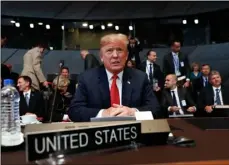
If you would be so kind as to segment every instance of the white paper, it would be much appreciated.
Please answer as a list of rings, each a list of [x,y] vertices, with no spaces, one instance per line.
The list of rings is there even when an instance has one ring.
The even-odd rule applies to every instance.
[[[135,112],[136,121],[137,120],[153,120],[154,119],[151,111],[145,111],[143,112]]]
[[[180,76],[182,77],[178,77],[178,81],[180,81],[186,79],[186,76]]]

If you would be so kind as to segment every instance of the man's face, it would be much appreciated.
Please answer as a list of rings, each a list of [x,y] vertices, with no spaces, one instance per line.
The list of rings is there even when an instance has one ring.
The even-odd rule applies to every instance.
[[[132,62],[130,61],[127,62],[127,67],[128,67],[132,68],[133,66]]]
[[[128,54],[127,50],[127,46],[121,41],[117,40],[112,42],[111,42],[107,44],[102,47],[101,46],[100,52],[101,60],[104,64],[105,68],[111,72],[117,74],[122,71],[125,66]]]
[[[131,39],[129,40],[130,44],[135,44],[135,39]]]
[[[69,77],[69,73],[67,69],[62,69],[61,75],[64,77],[68,78]]]
[[[165,84],[165,88],[171,89],[169,88],[172,88],[175,84],[176,86],[176,81],[174,77],[170,75],[168,75],[167,77],[166,75]]]
[[[222,82],[221,77],[221,76],[217,74],[215,75],[213,75],[210,80],[210,82],[212,85],[217,87],[221,85],[221,80]]]
[[[148,54],[148,59],[152,62],[156,62],[157,57],[156,52],[151,51],[149,55]]]
[[[17,82],[17,86],[19,89],[19,91],[23,92],[25,89],[29,87],[29,82],[26,82],[23,78],[19,78]]]
[[[203,66],[202,65],[201,71],[204,76],[208,76],[210,72],[210,67],[207,65]]]
[[[180,52],[181,46],[180,42],[174,42],[171,48],[173,52],[178,53],[176,52]]]

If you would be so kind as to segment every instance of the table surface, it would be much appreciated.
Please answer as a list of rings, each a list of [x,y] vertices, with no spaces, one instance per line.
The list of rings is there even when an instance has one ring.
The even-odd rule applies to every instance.
[[[169,119],[168,122],[175,128],[179,128],[182,130],[174,130],[173,133],[176,136],[184,136],[196,140],[196,146],[192,148],[186,148],[168,145],[158,146],[148,146],[139,148],[137,151],[133,150],[128,150],[119,152],[109,153],[95,154],[77,155],[71,156],[66,159],[67,164],[78,164],[85,165],[89,164],[114,165],[119,165],[123,164],[128,165],[139,164],[144,165],[142,164],[148,165],[161,163],[164,164],[169,163],[187,162],[219,160],[229,160],[229,130],[202,130],[195,126],[185,121],[185,119]],[[1,152],[2,165],[15,164],[26,164],[25,157],[25,150],[17,150],[19,151]]]

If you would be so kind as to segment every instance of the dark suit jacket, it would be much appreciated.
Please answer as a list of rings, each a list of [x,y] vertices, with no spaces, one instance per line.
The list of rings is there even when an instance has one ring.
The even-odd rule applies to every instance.
[[[212,113],[208,113],[204,110],[205,106],[210,106],[214,105],[214,92],[212,86],[209,85],[209,86],[203,88],[201,92],[200,93],[198,101],[198,107],[199,111],[198,116],[213,117],[213,116],[216,117],[229,116],[229,110],[213,110],[213,112]],[[221,85],[221,89],[223,101],[224,105],[229,105],[229,88],[225,86]]]
[[[142,51],[142,49],[141,45],[137,44],[134,45],[136,46],[132,48],[132,46],[131,48],[129,44],[128,46],[128,50],[129,52],[128,56],[128,60],[131,60],[134,56],[135,58],[136,67],[138,68],[141,62],[139,54],[140,51]]]
[[[72,97],[68,98],[69,97],[66,97],[59,92],[61,91],[57,91],[56,98],[54,105],[53,113],[52,118],[52,122],[60,122],[62,121],[65,114],[67,114],[68,109],[71,101]],[[46,115],[46,121],[49,121],[50,119],[51,114],[52,106],[54,95],[55,92],[53,91],[51,96],[50,97],[49,102],[48,113]]]
[[[156,78],[158,80],[158,84],[161,89],[164,87],[164,77],[159,65],[158,66],[155,62],[153,65],[153,78]],[[141,70],[146,73],[146,67],[147,61],[143,61],[145,62],[142,62],[139,68]]]
[[[36,114],[39,117],[44,117],[44,102],[42,94],[39,91],[31,90],[29,105],[29,107],[27,104],[25,98],[22,91],[21,93],[20,91],[20,102],[19,106],[20,112],[20,116],[25,115],[27,112]]]
[[[76,94],[75,93],[76,87],[76,81],[70,79],[70,83],[67,89],[67,93],[68,92],[72,95]]]
[[[188,108],[192,106],[196,106],[187,89],[185,88],[178,88],[178,94],[180,102],[180,104],[184,113],[190,113],[187,111],[187,107]],[[173,99],[171,95],[170,89],[164,89],[162,95],[161,101],[161,105],[163,109],[164,112],[164,116],[167,117],[170,115],[173,115],[171,114],[173,113],[168,111],[168,107],[173,105]],[[187,106],[182,106],[182,100],[185,100]]]
[[[99,67],[100,65],[100,64],[96,57],[92,54],[88,54],[85,59],[85,63],[84,63],[85,65],[84,69],[85,67],[85,70],[92,68]]]
[[[163,71],[165,75],[165,76],[169,74],[175,74],[175,68],[173,60],[173,56],[171,52],[169,54],[164,56],[163,63]],[[188,57],[184,55],[181,53],[179,53],[179,69],[181,73],[182,76],[186,76],[188,78],[190,75],[190,69]],[[181,62],[185,63],[184,64],[184,67],[181,67]]]
[[[90,118],[95,117],[101,109],[106,109],[111,107],[110,100],[110,95],[109,84],[106,72],[104,66],[90,70],[89,70],[80,75],[79,79],[78,88],[76,89],[76,93],[72,101],[68,112],[69,116],[72,121],[90,121]],[[146,74],[136,69],[129,68],[125,68],[123,73],[122,100],[122,104],[129,107],[136,108],[140,111],[152,111],[154,117],[160,117],[160,108],[157,100],[154,94],[147,78]]]

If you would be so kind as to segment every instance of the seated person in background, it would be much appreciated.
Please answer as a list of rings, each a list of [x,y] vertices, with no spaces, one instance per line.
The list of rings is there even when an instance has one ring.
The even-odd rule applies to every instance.
[[[130,68],[136,68],[135,61],[131,60],[128,60],[126,66]]]
[[[43,109],[44,102],[42,94],[38,91],[35,90],[31,88],[32,81],[30,77],[26,76],[20,76],[18,79],[17,84],[18,90],[19,88],[20,98],[20,105],[19,103],[20,116],[25,115],[29,115],[33,114],[37,116],[38,117],[44,117],[44,107]]]
[[[99,67],[100,65],[100,63],[95,56],[96,55],[90,54],[88,50],[81,50],[80,54],[82,58],[84,61],[84,67],[85,71],[92,68]]]
[[[127,116],[135,116],[135,112],[140,111],[151,111],[155,118],[159,117],[160,111],[160,107],[156,98],[152,90],[150,85],[146,74],[136,69],[129,68],[125,68],[126,63],[128,56],[128,52],[127,47],[128,41],[127,36],[120,34],[110,34],[101,38],[100,44],[101,46],[100,51],[100,55],[101,61],[105,64],[103,66],[89,70],[83,73],[79,76],[78,87],[75,94],[70,106],[68,113],[69,117],[72,121],[90,121],[90,118],[97,117],[104,117]]]
[[[75,93],[76,87],[76,82],[77,81],[73,80],[70,79],[69,68],[64,66],[64,67],[61,68],[61,76],[62,76],[69,79],[70,83],[68,86],[67,92],[68,92],[72,95],[76,94]]]
[[[196,79],[201,77],[201,75],[200,68],[198,63],[194,62],[195,63],[192,63],[191,67],[190,80]]]
[[[198,101],[198,107],[200,111],[200,113],[198,113],[198,115],[203,116],[212,116],[216,117],[229,116],[229,112],[227,109],[227,112],[222,110],[214,110],[213,106],[216,105],[229,105],[229,91],[228,87],[222,85],[221,82],[222,82],[220,74],[218,71],[211,71],[209,75],[209,80],[211,85],[206,86],[200,93]]]
[[[72,95],[70,95],[67,93],[67,89],[70,82],[68,78],[61,76],[60,75],[58,86],[57,85],[58,77],[56,77],[53,81],[53,89],[55,90],[57,86],[57,91],[55,100],[54,105],[52,117],[52,120],[50,121],[55,122],[68,121],[69,119],[67,113],[69,106],[70,103],[72,98]],[[50,95],[49,106],[49,111],[46,117],[47,119],[45,120],[49,121],[51,116],[51,113],[55,91],[53,91],[51,97]]]
[[[177,79],[176,75],[172,74],[170,74],[166,76],[165,83],[165,88],[163,91],[162,95],[161,104],[163,108],[165,116],[174,115],[179,115],[196,112],[196,107],[194,102],[188,92],[187,88],[177,87]]]

